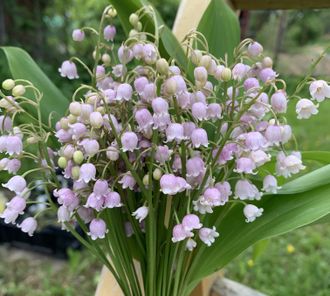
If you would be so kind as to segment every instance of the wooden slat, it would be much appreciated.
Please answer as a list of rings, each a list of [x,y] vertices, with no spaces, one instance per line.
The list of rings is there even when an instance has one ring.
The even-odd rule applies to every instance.
[[[326,8],[330,8],[330,0],[230,0],[232,3],[234,8],[244,10],[252,10],[273,9],[271,10],[280,9],[307,9]]]

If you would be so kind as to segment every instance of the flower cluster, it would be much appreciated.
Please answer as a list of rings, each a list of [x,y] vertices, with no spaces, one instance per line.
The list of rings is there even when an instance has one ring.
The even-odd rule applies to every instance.
[[[189,49],[189,57],[193,70],[183,69],[173,60],[167,60],[159,55],[157,35],[153,41],[143,32],[139,13],[131,15],[130,20],[133,27],[127,40],[117,48],[114,43],[116,39],[116,29],[112,22],[113,13],[107,13],[101,32],[84,28],[74,30],[72,35],[73,41],[82,42],[91,34],[98,34],[99,41],[93,54],[96,64],[92,70],[77,57],[64,61],[59,70],[61,76],[71,79],[79,78],[78,69],[81,64],[91,76],[92,84],[82,84],[74,94],[66,115],[56,122],[54,134],[61,147],[54,152],[46,147],[49,136],[39,118],[39,127],[25,125],[13,127],[12,118],[24,110],[22,106],[28,99],[24,97],[25,88],[36,88],[30,83],[8,79],[3,82],[0,105],[5,114],[0,117],[0,151],[7,156],[0,161],[0,168],[14,175],[4,186],[16,194],[1,216],[8,223],[15,223],[18,216],[24,213],[32,186],[28,187],[25,177],[29,172],[19,175],[15,175],[20,170],[20,160],[27,156],[34,159],[48,181],[59,167],[71,186],[62,188],[56,179],[50,182],[57,203],[49,202],[57,212],[58,221],[65,230],[77,222],[93,240],[105,238],[111,230],[112,213],[117,210],[122,216],[121,222],[129,235],[141,236],[146,230],[145,221],[158,215],[164,219],[160,225],[172,232],[172,243],[184,241],[187,249],[191,251],[201,242],[210,246],[219,235],[217,225],[207,225],[205,217],[232,203],[236,206],[242,206],[242,218],[251,223],[263,214],[263,209],[258,207],[258,202],[264,194],[275,194],[279,188],[277,181],[278,176],[289,177],[305,169],[299,151],[288,151],[285,147],[292,138],[292,131],[285,117],[289,101],[297,100],[296,109],[298,119],[306,119],[317,113],[318,104],[330,96],[330,87],[324,80],[308,80],[311,99],[300,98],[297,93],[288,96],[285,83],[273,69],[271,57],[264,56],[262,45],[252,40],[244,40],[236,49],[233,63],[214,57],[204,49]],[[36,218],[28,217],[18,227],[31,235],[37,227]],[[30,155],[28,145],[38,145],[38,156]],[[276,171],[271,174],[267,164],[272,160],[276,161]],[[192,33],[187,40],[199,38],[197,34]]]

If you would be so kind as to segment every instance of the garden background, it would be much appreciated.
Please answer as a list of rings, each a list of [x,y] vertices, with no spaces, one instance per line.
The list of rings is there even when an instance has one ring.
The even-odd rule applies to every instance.
[[[64,93],[70,96],[75,84],[60,77],[58,68],[62,61],[78,52],[87,59],[91,51],[91,45],[87,42],[76,44],[70,40],[72,30],[97,21],[108,1],[104,0],[0,0],[0,45],[10,45],[22,47],[27,50],[45,72]],[[226,277],[241,282],[270,295],[310,295],[321,296],[330,295],[330,228],[327,223],[303,228],[289,234],[259,243],[256,247],[252,248],[231,263],[225,270]],[[295,84],[307,71],[307,66],[330,44],[330,9],[320,10],[252,11],[243,14],[241,21],[243,37],[252,37],[264,45],[266,51],[275,61],[275,69],[282,74],[289,83],[288,88]],[[68,250],[68,261],[55,260],[48,256],[37,254],[27,256],[24,252],[0,242],[0,295],[13,296],[77,295],[86,296],[93,295],[98,279],[101,266],[85,252]],[[330,144],[330,100],[321,105],[319,116],[312,117],[301,126],[295,115],[295,110],[290,110],[289,120],[293,127],[301,150],[329,150]],[[178,6],[179,0],[153,0],[152,2],[160,12],[168,25],[172,26]],[[330,80],[330,51],[317,69],[317,76]],[[7,78],[8,74],[4,60],[0,55],[0,80]],[[123,32],[119,30],[118,43],[123,37]]]

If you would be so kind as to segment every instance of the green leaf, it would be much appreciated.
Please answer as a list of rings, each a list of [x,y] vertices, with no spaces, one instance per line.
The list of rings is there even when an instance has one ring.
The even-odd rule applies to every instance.
[[[199,257],[195,265],[187,275],[187,280],[189,284],[189,292],[204,277],[222,268],[243,251],[250,246],[261,240],[286,233],[293,230],[319,220],[330,213],[330,186],[329,181],[318,182],[317,178],[325,174],[329,177],[330,165],[295,180],[299,188],[297,193],[264,196],[262,200],[256,203],[257,206],[263,208],[264,212],[262,216],[252,223],[246,223],[243,214],[243,205],[237,204],[221,208],[213,214],[213,222],[221,215],[224,216],[216,226],[220,236],[211,248],[201,247]],[[309,182],[310,185],[305,188],[301,187],[303,182]],[[299,192],[304,189],[309,191]],[[188,290],[184,293],[188,295]],[[327,185],[320,186],[322,183]]]
[[[270,240],[268,239],[264,239],[259,241],[253,245],[252,259],[255,261],[265,252],[268,247]]]
[[[233,59],[233,52],[235,48],[240,42],[240,27],[237,15],[235,13],[226,3],[224,0],[212,0],[203,15],[197,28],[197,30],[203,34],[206,38],[208,42],[209,46],[209,51],[215,56],[224,58],[227,53],[229,65]]]
[[[304,151],[303,150],[302,155],[303,160],[310,160],[317,161],[323,163],[330,163],[330,152],[326,151]]]
[[[158,26],[160,40],[159,49],[161,56],[167,59],[171,58],[175,59],[177,63],[182,69],[186,69],[188,64],[188,60],[179,42],[174,35],[171,30],[167,27],[162,18],[156,9],[154,8],[156,14],[156,18]],[[151,5],[147,0],[110,0],[111,4],[116,8],[119,18],[127,36],[132,27],[132,26],[129,22],[129,18],[130,14],[136,12],[140,8],[144,6]],[[154,24],[154,20],[148,15],[142,19],[143,26],[147,32],[154,34],[155,29]]]
[[[14,79],[23,79],[31,81],[43,94],[43,98],[41,102],[41,106],[42,118],[44,123],[48,123],[48,118],[51,112],[55,112],[60,116],[64,115],[69,103],[68,99],[61,92],[44,73],[34,61],[28,53],[22,49],[15,47],[0,47],[6,58],[9,68],[11,74]],[[34,107],[29,106],[25,107],[27,111],[32,113],[32,114],[36,115],[36,111]]]
[[[287,183],[279,190],[279,194],[291,194],[303,192],[322,186],[330,183],[330,165],[327,165],[311,172]]]

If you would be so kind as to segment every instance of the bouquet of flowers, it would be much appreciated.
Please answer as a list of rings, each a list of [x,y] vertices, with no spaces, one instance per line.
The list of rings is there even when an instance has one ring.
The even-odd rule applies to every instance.
[[[127,38],[118,48],[115,43],[116,31],[113,21],[117,14],[113,6],[104,9],[99,30],[87,27],[74,30],[72,35],[73,41],[80,42],[95,35],[94,65],[89,66],[76,56],[64,61],[59,70],[60,75],[69,79],[79,79],[77,66],[90,75],[90,83],[83,83],[75,91],[64,115],[55,122],[53,112],[46,120],[40,106],[47,93],[42,93],[34,83],[23,79],[5,79],[1,89],[0,149],[4,156],[0,162],[1,169],[13,175],[3,186],[14,193],[1,216],[5,222],[14,224],[30,236],[38,229],[38,219],[48,210],[55,211],[63,229],[69,231],[112,272],[125,295],[187,295],[202,278],[222,267],[248,246],[261,239],[291,230],[316,220],[330,212],[330,206],[325,197],[329,189],[323,175],[328,171],[326,167],[283,185],[283,180],[305,169],[300,152],[292,148],[295,143],[291,128],[285,117],[289,103],[295,103],[298,119],[306,119],[318,113],[318,104],[330,96],[330,87],[324,80],[315,80],[308,75],[297,87],[293,94],[287,94],[285,82],[273,68],[271,58],[263,55],[263,46],[250,39],[244,40],[234,49],[232,63],[227,56],[219,57],[210,54],[205,37],[196,31],[189,33],[183,42],[189,64],[184,69],[174,57],[164,58],[160,51],[161,34],[156,12],[149,6],[143,6],[128,17],[132,27]],[[30,196],[31,190],[42,183],[48,195],[46,206],[33,217],[24,217],[26,205],[34,202]],[[153,20],[153,32],[143,30],[143,20],[147,17]],[[300,98],[299,93],[305,87],[309,87],[311,98]],[[58,170],[69,181],[64,184],[59,181]],[[25,160],[31,160],[28,170],[20,167]],[[28,178],[32,173],[37,173],[38,178]],[[77,225],[84,231],[82,236],[77,230]]]

